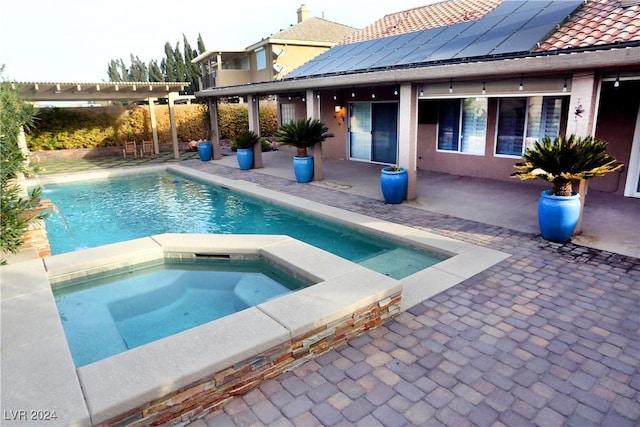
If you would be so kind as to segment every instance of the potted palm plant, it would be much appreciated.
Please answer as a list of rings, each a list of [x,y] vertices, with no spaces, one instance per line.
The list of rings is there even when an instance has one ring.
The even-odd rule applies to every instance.
[[[547,240],[556,241],[569,241],[579,221],[581,210],[580,194],[573,191],[573,184],[578,181],[590,179],[620,169],[623,165],[606,152],[607,142],[588,136],[583,138],[571,135],[566,137],[557,137],[553,140],[549,137],[544,137],[541,142],[536,141],[532,147],[526,149],[521,162],[515,164],[516,171],[511,176],[524,180],[537,178],[552,182],[552,189],[543,191],[538,204],[538,220],[542,236]]]
[[[254,146],[260,141],[260,137],[254,132],[250,130],[246,130],[236,135],[232,142],[232,149],[236,148],[236,155],[239,166],[241,170],[248,170],[254,167]]]
[[[304,183],[310,182],[313,178],[314,164],[313,157],[308,155],[307,148],[312,147],[335,135],[328,133],[328,128],[319,119],[309,118],[291,122],[282,126],[274,135],[275,140],[284,145],[296,146],[297,150],[293,160],[294,171],[297,182]]]

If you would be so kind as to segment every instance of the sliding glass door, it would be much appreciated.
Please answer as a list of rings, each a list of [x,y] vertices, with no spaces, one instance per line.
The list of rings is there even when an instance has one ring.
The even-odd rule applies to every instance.
[[[397,134],[398,112],[398,102],[356,102],[350,104],[349,113],[349,159],[354,160],[359,160],[390,164],[397,164],[398,138]]]

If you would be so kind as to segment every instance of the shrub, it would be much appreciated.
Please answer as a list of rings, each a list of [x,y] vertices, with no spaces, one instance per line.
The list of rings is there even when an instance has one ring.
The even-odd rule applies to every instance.
[[[28,146],[32,151],[115,146],[122,146],[126,140],[135,140],[139,141],[152,139],[152,130],[150,125],[149,108],[145,105],[133,105],[128,107],[117,106],[82,108],[44,108],[38,110],[40,119],[27,139]],[[208,138],[208,112],[204,104],[189,104],[187,105],[175,105],[177,132],[178,140],[186,142]],[[218,108],[220,139],[232,139],[241,132],[248,130],[248,114],[246,105],[219,104]],[[171,144],[171,136],[168,104],[155,106],[158,136],[160,144]],[[260,116],[261,136],[272,137],[277,127],[276,109],[273,104],[260,107]]]
[[[0,253],[17,253],[23,242],[23,235],[33,221],[43,218],[42,213],[32,217],[25,217],[24,212],[37,204],[37,200],[41,193],[41,188],[36,188],[28,195],[20,184],[19,179],[22,175],[28,175],[35,171],[28,165],[27,158],[20,146],[20,139],[22,131],[28,131],[35,122],[36,112],[32,105],[24,101],[20,98],[18,90],[13,88],[11,84],[3,79],[0,83],[0,177],[1,188],[0,199]],[[5,264],[6,260],[1,259],[0,264]],[[0,78],[4,68],[0,67]]]

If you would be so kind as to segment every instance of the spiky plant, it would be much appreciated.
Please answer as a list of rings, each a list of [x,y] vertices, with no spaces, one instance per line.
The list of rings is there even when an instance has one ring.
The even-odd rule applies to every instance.
[[[532,147],[525,150],[522,161],[513,166],[518,170],[510,175],[524,180],[538,178],[553,183],[552,194],[558,196],[570,196],[572,192],[572,182],[579,180],[588,179],[619,170],[623,165],[613,157],[606,153],[607,143],[601,140],[596,140],[591,136],[577,137],[573,134],[567,137],[557,137],[553,140],[546,135],[541,142],[536,141]]]
[[[284,145],[296,146],[297,150],[297,156],[307,156],[307,148],[312,147],[316,144],[324,141],[329,138],[335,136],[328,132],[328,128],[319,119],[308,118],[290,122],[282,126],[274,135],[275,140]]]
[[[236,148],[244,149],[253,148],[256,143],[260,142],[260,136],[254,132],[250,130],[246,130],[237,134],[235,138],[232,141],[232,148]]]

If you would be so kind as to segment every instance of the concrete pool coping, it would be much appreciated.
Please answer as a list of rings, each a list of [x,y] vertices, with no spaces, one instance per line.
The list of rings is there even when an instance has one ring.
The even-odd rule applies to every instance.
[[[56,410],[56,424],[73,425],[90,425],[104,422],[135,407],[187,386],[207,374],[236,362],[353,309],[355,304],[363,304],[398,290],[402,292],[400,310],[406,309],[474,275],[507,258],[507,254],[298,198],[270,190],[248,182],[230,180],[185,168],[176,166],[147,169],[166,169],[180,174],[311,213],[419,248],[447,256],[447,260],[400,280],[395,280],[285,236],[191,235],[161,235],[2,267],[2,362],[3,410]],[[251,253],[261,247],[261,252],[289,270],[309,279],[316,278],[320,284],[184,332],[78,369],[74,366],[55,305],[50,283],[74,276],[152,260],[173,253],[209,253],[217,248],[224,252]],[[35,420],[26,418],[7,425],[30,425]],[[92,174],[113,177],[121,172]],[[347,284],[350,292],[344,293]]]

